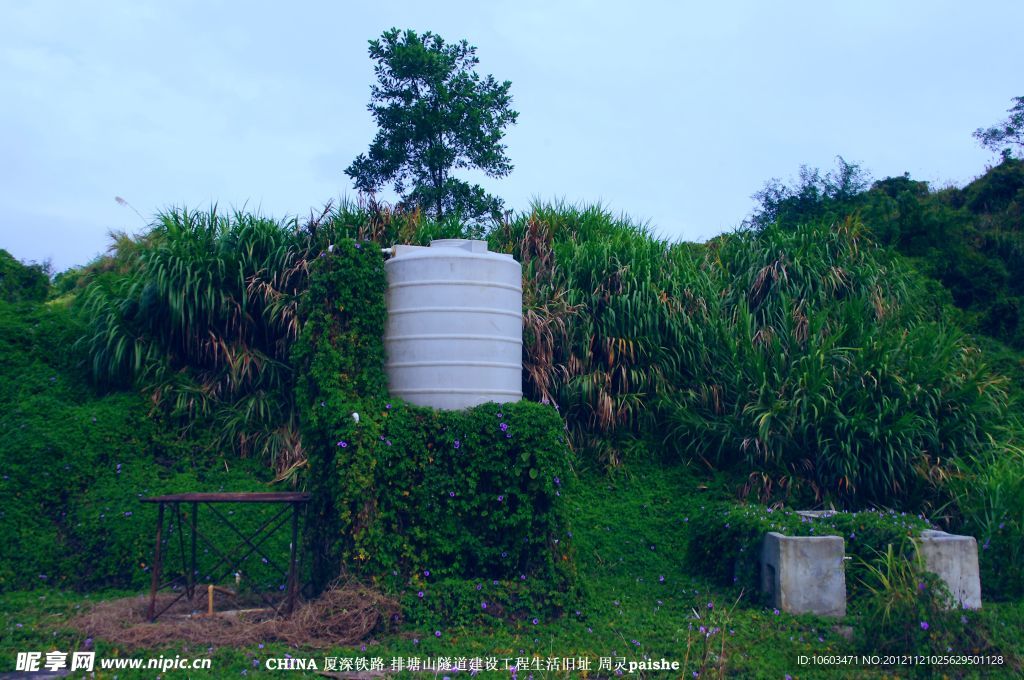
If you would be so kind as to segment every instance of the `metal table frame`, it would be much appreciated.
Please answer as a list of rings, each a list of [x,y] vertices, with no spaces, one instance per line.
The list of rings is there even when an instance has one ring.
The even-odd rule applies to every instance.
[[[278,492],[274,493],[185,493],[143,498],[142,502],[159,504],[157,521],[154,559],[152,567],[150,598],[147,617],[152,622],[186,595],[191,599],[194,595],[196,583],[196,560],[197,538],[201,538],[220,559],[209,571],[213,575],[222,564],[227,564],[227,569],[217,582],[230,575],[255,552],[287,578],[285,613],[290,614],[293,610],[298,591],[298,580],[296,570],[300,507],[309,501],[311,495],[304,493]],[[156,612],[156,596],[158,591],[181,582],[183,577],[177,576],[162,584],[160,578],[164,558],[162,544],[165,510],[167,505],[171,506],[171,523],[177,523],[179,546],[183,568],[186,573],[184,577],[185,590],[160,610]],[[275,503],[284,506],[248,537],[215,506],[220,503]],[[241,539],[241,543],[226,552],[198,530],[197,521],[200,504],[204,504]],[[287,522],[289,505],[291,509],[291,542],[288,568],[284,569],[271,558],[260,550],[260,546]],[[190,547],[188,568],[185,568],[186,554],[182,529],[182,516],[181,507],[182,503],[189,504]],[[264,593],[259,593],[266,603],[274,606]],[[248,550],[239,557],[237,553],[247,546]]]

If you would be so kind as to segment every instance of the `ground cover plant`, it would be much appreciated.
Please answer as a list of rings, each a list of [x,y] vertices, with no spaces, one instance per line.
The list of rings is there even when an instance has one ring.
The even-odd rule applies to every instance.
[[[690,571],[683,559],[693,535],[689,527],[706,503],[725,501],[729,484],[711,481],[689,469],[651,467],[611,478],[594,470],[583,471],[570,503],[581,578],[588,585],[581,603],[563,617],[520,620],[489,616],[467,624],[440,625],[407,624],[394,633],[379,634],[363,642],[324,650],[305,649],[276,642],[235,647],[172,644],[168,647],[130,650],[67,628],[67,621],[95,601],[131,594],[124,591],[78,594],[48,588],[0,594],[0,670],[10,670],[17,649],[92,647],[102,656],[140,657],[173,654],[211,658],[217,677],[269,677],[276,673],[265,669],[265,659],[289,655],[305,658],[342,657],[383,657],[389,667],[393,656],[510,657],[589,656],[596,666],[600,657],[679,660],[682,669],[668,677],[691,677],[695,670],[703,677],[758,677],[773,678],[892,677],[907,670],[858,667],[845,675],[837,669],[797,665],[797,655],[859,653],[859,639],[847,640],[832,620],[779,613],[739,595],[740,588],[718,585]],[[977,631],[985,645],[1007,655],[1008,663],[1002,670],[944,667],[940,671],[950,677],[1016,677],[1024,650],[1018,631],[1024,623],[1024,608],[1017,602],[992,604],[977,612],[956,612],[948,631],[931,619],[925,636],[956,636],[953,651],[972,651]],[[580,677],[574,673],[534,672],[534,677]],[[314,673],[295,671],[293,677],[321,677]],[[667,677],[664,673],[646,672],[636,677]],[[485,594],[474,606],[491,602]],[[425,598],[441,597],[428,589]],[[860,630],[857,618],[847,621]],[[920,620],[911,622],[920,631]]]

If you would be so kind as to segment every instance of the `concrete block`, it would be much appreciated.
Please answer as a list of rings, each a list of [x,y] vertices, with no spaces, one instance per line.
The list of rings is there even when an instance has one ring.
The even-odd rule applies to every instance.
[[[768,532],[763,542],[761,558],[761,589],[768,593],[776,608],[793,614],[810,613],[823,616],[843,617],[846,613],[846,592],[844,563],[845,551],[844,539],[837,536],[811,536],[789,537],[776,532]]]
[[[978,609],[982,607],[977,543],[974,537],[949,534],[945,532],[934,530],[927,530],[922,532],[918,542],[920,552],[924,560],[926,569],[938,575],[947,586],[954,599],[954,606],[958,608]]]

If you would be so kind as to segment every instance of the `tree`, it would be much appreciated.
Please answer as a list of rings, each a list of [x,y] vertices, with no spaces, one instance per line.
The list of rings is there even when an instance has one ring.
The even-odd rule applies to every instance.
[[[801,165],[799,182],[787,187],[777,177],[767,182],[762,190],[755,193],[752,197],[758,204],[752,216],[745,223],[760,231],[776,221],[785,226],[792,226],[830,217],[834,219],[850,213],[856,198],[867,189],[870,183],[870,175],[857,164],[849,162],[837,155],[837,169],[822,174],[820,169]]]
[[[1007,111],[1010,115],[1006,120],[992,127],[978,129],[972,134],[984,148],[1001,153],[1004,158],[1009,158],[1013,156],[1013,146],[1017,147],[1018,152],[1024,151],[1024,97],[1018,96],[1013,99],[1015,105]]]
[[[499,83],[490,75],[483,79],[472,69],[477,65],[476,48],[464,41],[448,45],[442,38],[428,31],[421,36],[410,30],[402,32],[393,28],[369,43],[369,56],[378,63],[375,67],[377,83],[371,87],[372,100],[368,107],[379,127],[367,154],[360,154],[346,170],[358,190],[373,193],[391,182],[407,207],[419,207],[439,220],[452,213],[471,220],[501,215],[502,199],[488,195],[482,188],[451,176],[454,169],[477,168],[490,177],[507,176],[513,168],[501,143],[506,126],[515,123],[519,113],[511,109],[510,81]]]

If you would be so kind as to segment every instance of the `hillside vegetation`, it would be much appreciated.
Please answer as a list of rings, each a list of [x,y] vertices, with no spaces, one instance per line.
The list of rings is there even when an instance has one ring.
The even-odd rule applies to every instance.
[[[592,483],[659,474],[686,480],[686,494],[714,487],[715,499],[772,508],[880,509],[924,515],[938,526],[978,537],[986,599],[1016,599],[1024,593],[1024,456],[1018,417],[1020,321],[1000,309],[1019,309],[1024,291],[1018,289],[1022,165],[1010,158],[964,189],[932,190],[905,177],[864,184],[847,165],[837,176],[808,173],[799,187],[768,186],[751,226],[700,244],[670,242],[601,208],[542,203],[489,229],[371,204],[344,204],[300,222],[238,212],[173,210],[159,216],[144,235],[116,238],[108,256],[56,278],[45,302],[32,269],[5,258],[0,323],[0,424],[4,498],[0,537],[17,548],[0,556],[0,590],[54,583],[74,589],[145,584],[152,512],[136,503],[140,495],[189,489],[332,488],[344,536],[321,537],[335,574],[357,559],[392,571],[414,621],[477,620],[460,608],[476,596],[468,586],[448,585],[442,609],[417,610],[417,581],[402,570],[433,560],[428,570],[465,580],[483,564],[506,577],[518,568],[481,543],[478,562],[465,551],[425,553],[431,526],[455,527],[426,514],[441,511],[436,498],[413,504],[397,497],[402,480],[372,468],[388,458],[388,436],[424,450],[397,460],[428,480],[440,449],[491,449],[501,411],[440,420],[389,399],[382,389],[374,325],[380,321],[380,272],[370,267],[354,278],[317,279],[318,260],[366,262],[379,246],[449,237],[486,238],[492,250],[512,253],[524,267],[524,386],[528,400],[558,408],[538,416],[508,410],[543,447],[525,469],[522,503],[547,499],[521,518],[558,531],[559,541],[537,544],[560,561],[523,559],[527,567],[568,585],[572,519],[561,508],[578,506],[576,475]],[[561,586],[536,597],[552,616],[593,595]],[[477,499],[456,499],[450,507],[477,518],[482,534],[520,530],[486,518]],[[339,286],[355,302],[333,310],[326,286]],[[508,605],[536,596],[525,588],[503,592]],[[322,357],[336,361],[353,385],[333,377]],[[415,541],[398,540],[401,527],[416,527]],[[466,428],[466,440],[430,430]],[[355,431],[348,412],[363,412],[363,430]],[[511,443],[501,450],[513,460],[524,454]],[[372,508],[347,496],[373,496]],[[329,401],[334,416],[315,415]]]

